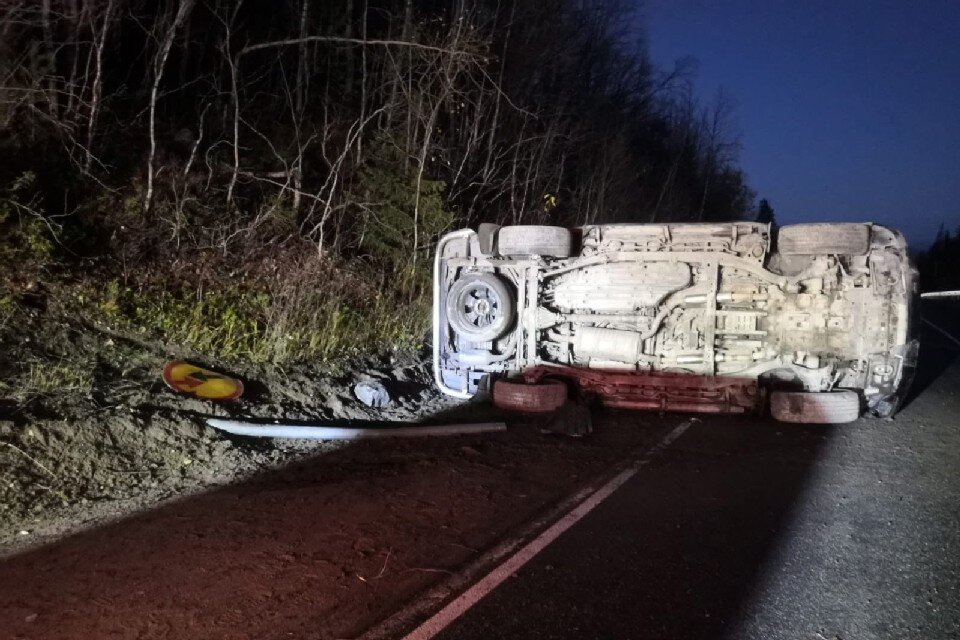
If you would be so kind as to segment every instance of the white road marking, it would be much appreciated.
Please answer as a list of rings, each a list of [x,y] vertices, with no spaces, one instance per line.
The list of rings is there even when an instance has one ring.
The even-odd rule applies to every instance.
[[[922,320],[930,327],[938,332],[951,341],[960,348],[960,340],[947,331],[936,325],[931,322],[925,318]]]
[[[573,508],[552,525],[463,593],[406,636],[404,640],[430,640],[523,566],[567,530],[580,520],[631,478],[645,465],[683,434],[698,419],[694,418],[681,423],[650,449],[633,465],[613,478]]]

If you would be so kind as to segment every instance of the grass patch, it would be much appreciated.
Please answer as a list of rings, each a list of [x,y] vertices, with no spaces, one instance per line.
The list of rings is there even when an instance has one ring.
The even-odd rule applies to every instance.
[[[100,290],[90,288],[80,299],[87,310],[113,329],[156,339],[208,357],[256,363],[285,364],[312,360],[334,365],[342,357],[362,353],[419,346],[430,323],[429,282],[422,269],[419,275],[403,268],[387,277],[372,270],[349,271],[341,267],[336,269],[307,262],[271,281],[241,282],[200,289],[132,288],[113,280]]]
[[[0,395],[22,402],[40,396],[85,395],[91,391],[93,380],[93,368],[82,362],[76,362],[64,359],[57,361],[44,361],[38,360],[30,362],[19,376],[0,381]]]
[[[16,310],[16,301],[12,296],[4,294],[0,294],[0,331],[6,328]]]

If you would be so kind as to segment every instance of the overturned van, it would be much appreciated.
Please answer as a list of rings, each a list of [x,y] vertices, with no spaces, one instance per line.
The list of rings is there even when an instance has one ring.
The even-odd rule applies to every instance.
[[[773,239],[769,225],[748,222],[716,224],[617,224],[577,227],[481,225],[479,231],[464,229],[447,234],[437,245],[434,279],[434,365],[436,381],[443,393],[466,398],[476,393],[480,385],[492,381],[494,402],[505,408],[534,412],[554,409],[572,388],[609,406],[677,411],[741,413],[769,408],[774,417],[783,421],[832,423],[852,421],[865,412],[884,417],[894,414],[911,379],[918,349],[910,326],[915,305],[915,274],[901,233],[872,223],[805,224],[782,227]]]

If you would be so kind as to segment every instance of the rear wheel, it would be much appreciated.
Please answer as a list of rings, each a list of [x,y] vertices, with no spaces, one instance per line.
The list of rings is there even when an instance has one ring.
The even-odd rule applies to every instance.
[[[503,256],[519,256],[536,255],[548,257],[564,258],[573,255],[572,243],[572,235],[569,229],[563,227],[536,225],[516,225],[502,227],[497,234],[497,249],[499,254]]]
[[[773,391],[770,397],[770,410],[773,418],[782,422],[818,424],[836,424],[853,422],[860,417],[860,399],[858,394],[852,391],[814,392]]]
[[[834,254],[847,255],[865,255],[870,249],[870,229],[868,225],[860,223],[812,223],[786,226],[780,229],[778,235],[778,252],[785,256],[804,256]]]
[[[568,393],[567,385],[563,382],[555,380],[549,380],[534,384],[529,384],[517,381],[497,380],[493,387],[493,405],[502,410],[533,414],[551,413],[561,407],[566,402]]]

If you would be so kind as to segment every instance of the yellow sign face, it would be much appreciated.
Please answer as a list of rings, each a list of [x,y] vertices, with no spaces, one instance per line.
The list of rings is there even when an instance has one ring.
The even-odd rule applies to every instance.
[[[241,381],[210,370],[199,367],[183,361],[171,361],[165,367],[163,373],[163,380],[172,389],[179,392],[190,394],[202,399],[228,401],[238,399],[243,392],[243,385]]]

